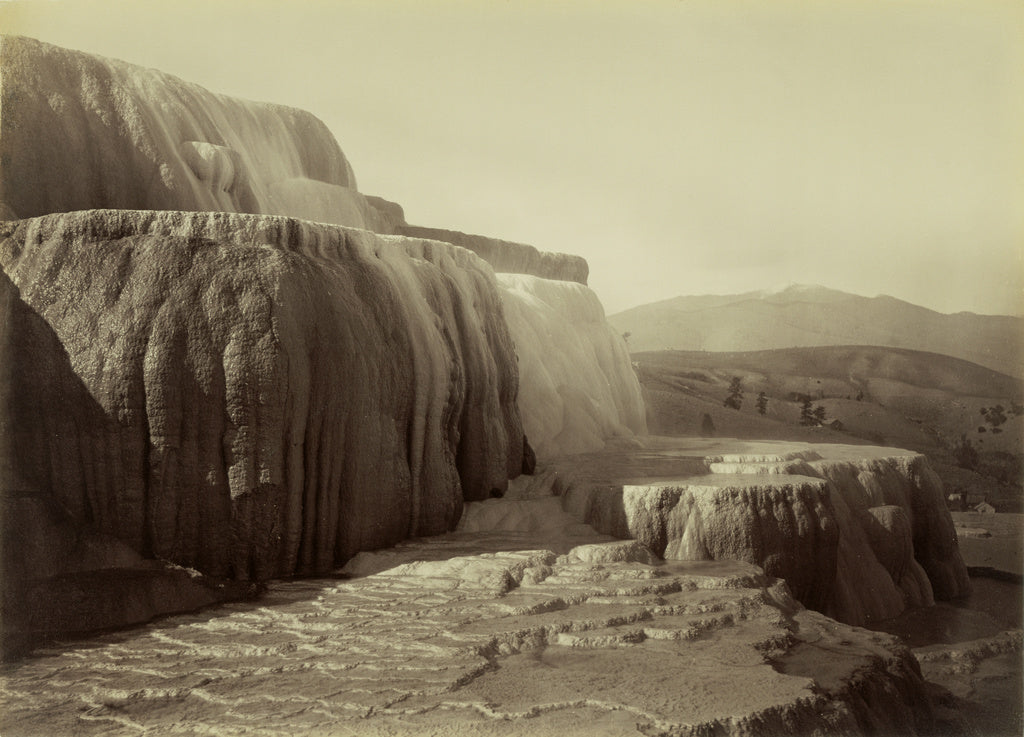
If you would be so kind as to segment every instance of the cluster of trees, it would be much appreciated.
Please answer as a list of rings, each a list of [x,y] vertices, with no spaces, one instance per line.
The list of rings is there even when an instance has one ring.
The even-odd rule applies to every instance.
[[[724,406],[731,409],[740,410],[743,402],[743,391],[740,377],[733,376],[731,380],[727,396],[724,402]],[[759,414],[764,415],[767,413],[768,400],[767,394],[762,390],[758,395],[756,401],[756,407]]]
[[[826,424],[827,420],[826,413],[826,409],[821,405],[813,405],[813,401],[811,396],[806,394],[797,394],[796,398],[801,404],[800,424],[806,426],[820,426]]]
[[[1016,416],[1024,414],[1024,406],[1013,401],[1009,410],[1005,409],[1002,404],[997,404],[990,407],[981,407],[980,412],[989,427],[982,425],[978,426],[977,433],[983,433],[989,431],[994,434],[998,434],[1002,432],[1001,426],[1012,416]]]
[[[821,426],[827,423],[826,409],[821,405],[814,405],[811,395],[797,393],[792,395],[792,398],[801,403],[800,424],[807,426]],[[728,393],[724,401],[724,407],[737,410],[741,409],[743,401],[743,390],[740,377],[733,376],[730,382]],[[768,398],[766,392],[760,391],[756,400],[757,411],[762,415],[767,414]]]
[[[724,402],[724,407],[738,410],[742,407],[743,393],[740,378],[734,376],[731,380],[727,396]]]
[[[812,401],[808,398],[801,403],[801,410],[800,421],[802,425],[811,426],[820,426],[826,423],[826,409],[821,405],[812,406]]]

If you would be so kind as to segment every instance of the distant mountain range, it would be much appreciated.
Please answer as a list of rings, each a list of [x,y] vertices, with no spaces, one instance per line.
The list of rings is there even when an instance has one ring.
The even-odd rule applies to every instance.
[[[1017,377],[1024,377],[1024,318],[967,313],[943,314],[889,296],[865,297],[817,286],[791,285],[785,288],[732,295],[682,296],[633,308],[607,318],[616,329],[626,335],[630,351],[679,350],[725,352],[767,350],[782,348],[843,345],[878,346],[925,351],[959,358]]]

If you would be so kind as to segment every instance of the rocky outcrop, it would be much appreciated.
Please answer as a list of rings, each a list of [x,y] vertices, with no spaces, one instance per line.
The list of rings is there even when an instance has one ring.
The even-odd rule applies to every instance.
[[[327,127],[306,111],[221,96],[161,72],[17,37],[1,37],[0,74],[4,113],[0,122],[0,201],[6,219],[96,208],[243,212],[281,215],[454,244],[475,252],[497,271],[527,274],[546,279],[586,284],[588,265],[580,256],[540,252],[532,246],[453,231],[408,225],[400,205],[358,193],[351,167]],[[502,292],[507,308],[516,315],[518,352],[530,365],[523,395],[528,432],[542,453],[594,449],[607,438],[644,430],[643,412],[627,354],[608,327],[598,300],[589,290],[522,280],[508,282]],[[572,338],[562,346],[552,340],[555,335]],[[530,341],[542,339],[540,351]]]
[[[454,231],[407,225],[400,205],[358,192],[353,170],[333,135],[320,120],[305,110],[223,96],[156,70],[58,47],[24,37],[0,36],[0,157],[0,219],[27,218],[51,213],[101,208],[238,212],[278,215],[448,242],[474,251],[495,269],[587,283],[588,262],[580,256],[541,252],[532,246]]]
[[[586,452],[601,448],[609,438],[628,437],[646,432],[645,411],[639,383],[632,369],[624,341],[607,324],[600,301],[591,289],[579,283],[550,280],[522,274],[498,274],[505,313],[518,353],[521,381],[519,401],[524,427],[531,444],[541,458],[568,453]]]
[[[542,452],[598,448],[606,437],[643,431],[642,406],[626,353],[606,324],[597,298],[579,283],[587,280],[586,260],[485,237],[408,226],[400,205],[358,193],[351,167],[327,127],[306,111],[225,97],[160,72],[23,38],[1,38],[0,209],[4,218],[0,262],[10,279],[12,326],[5,335],[3,490],[7,496],[32,496],[29,525],[54,515],[78,535],[89,526],[141,556],[160,557],[216,575],[244,578],[322,571],[360,550],[453,527],[464,501],[501,494],[508,479],[535,464],[516,406],[519,381],[516,349],[527,366],[521,411]],[[541,275],[495,289],[492,271],[466,247],[498,269]],[[66,569],[67,555],[45,563],[17,563],[50,574]],[[257,214],[277,214],[380,232],[383,236]],[[516,314],[514,348],[502,307]]]
[[[0,86],[3,115],[0,119],[0,217],[11,219],[95,208],[228,211],[285,215],[388,232],[392,213],[359,194],[352,169],[331,133],[319,119],[304,110],[222,96],[162,72],[55,46],[24,37],[0,36]]]
[[[606,534],[639,540],[667,559],[702,560],[736,559],[759,565],[770,575],[785,579],[800,602],[839,620],[858,625],[893,618],[910,606],[928,606],[937,599],[955,599],[969,593],[967,572],[958,551],[955,530],[943,500],[941,485],[923,456],[905,451],[857,446],[758,443],[752,452],[719,455],[713,451],[723,446],[716,441],[645,439],[646,449],[602,453],[558,463],[563,475],[559,482],[565,508]],[[700,464],[687,471],[679,466],[687,458]],[[622,459],[625,455],[641,459],[643,467]],[[571,470],[587,466],[582,474]]]
[[[526,274],[552,280],[571,281],[586,285],[589,273],[588,261],[579,256],[561,253],[543,252],[529,245],[449,230],[409,225],[396,226],[395,232],[405,235],[440,240],[469,249],[491,264],[496,272]]]
[[[626,524],[630,533],[668,560],[741,560],[758,564],[773,575],[785,579],[795,597],[809,608],[821,610],[827,607],[836,577],[836,554],[840,531],[829,508],[827,486],[819,480],[797,477],[759,482],[754,479],[730,476],[706,476],[681,482],[623,487],[622,496]]]
[[[162,558],[215,575],[260,578],[328,570],[360,550],[392,544],[411,535],[443,533],[458,521],[463,501],[498,494],[522,466],[523,432],[516,404],[517,365],[492,271],[472,253],[439,242],[375,236],[371,233],[282,218],[214,213],[91,211],[18,221],[0,226],[0,264],[22,294],[5,285],[4,369],[12,375],[1,411],[4,430],[3,492],[40,498],[145,556]]]
[[[836,586],[831,604],[824,611],[854,624],[896,617],[907,605],[929,606],[935,599],[946,600],[964,596],[970,591],[967,571],[958,550],[956,533],[945,502],[941,484],[923,455],[887,449],[861,451],[864,457],[857,460],[818,460],[809,464],[817,474],[828,480],[832,505],[842,532],[838,554]]]

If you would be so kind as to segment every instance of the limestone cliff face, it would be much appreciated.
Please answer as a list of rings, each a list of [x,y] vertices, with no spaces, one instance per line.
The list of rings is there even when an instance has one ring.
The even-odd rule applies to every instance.
[[[485,498],[520,472],[523,432],[516,404],[517,364],[492,271],[472,253],[437,242],[399,238],[282,218],[218,213],[91,211],[0,224],[0,264],[20,293],[4,281],[3,367],[16,376],[2,404],[4,490],[48,498],[76,521],[126,542],[133,550],[220,575],[262,577],[327,570],[360,550],[388,545],[412,535],[440,533],[456,525],[464,499]]]
[[[773,454],[704,455],[702,468],[689,477],[670,470],[687,453],[674,446],[663,448],[656,446],[639,452],[647,476],[669,480],[636,480],[616,486],[611,478],[592,482],[603,469],[599,464],[584,480],[563,477],[564,506],[601,531],[621,538],[634,537],[667,559],[688,560],[736,559],[759,565],[770,575],[785,579],[802,604],[847,623],[859,625],[896,616],[909,606],[928,606],[937,599],[953,599],[969,593],[969,582],[939,481],[923,456],[895,449],[821,445],[798,451]]]
[[[711,476],[674,490],[679,499],[652,507],[651,488],[625,488],[624,503],[631,530],[642,531],[638,537],[645,540],[651,527],[665,537],[664,557],[679,559],[711,559],[732,558],[758,563],[769,573],[786,579],[802,603],[847,623],[862,624],[898,616],[907,606],[929,606],[937,598],[950,599],[969,593],[968,577],[956,546],[956,537],[938,482],[923,456],[898,454],[880,458],[810,461],[800,471],[811,477],[786,475],[772,483],[758,484],[749,477]],[[658,487],[658,497],[668,492]]]
[[[810,608],[821,609],[827,606],[836,576],[836,551],[840,530],[829,508],[826,486],[818,480],[794,477],[782,483],[756,483],[728,476],[710,476],[675,485],[628,486],[623,489],[623,501],[630,532],[668,560],[740,560],[758,564],[770,575],[784,578],[797,599]]]
[[[897,616],[908,605],[928,606],[936,599],[946,600],[964,596],[970,591],[967,571],[958,550],[956,533],[945,502],[941,483],[923,455],[891,451],[883,457],[836,461],[821,459],[809,465],[830,484],[832,505],[842,534],[838,551],[836,584],[830,604],[824,611],[854,624]]]
[[[408,225],[399,204],[358,192],[354,173],[333,135],[317,117],[303,110],[220,95],[157,70],[57,47],[28,38],[0,35],[0,157],[0,220],[96,208],[214,211],[272,214],[448,242],[473,250],[496,269],[586,283],[588,267],[583,257],[539,251],[532,246],[453,231]]]
[[[159,71],[54,46],[27,38],[0,36],[0,153],[4,161],[0,174],[0,217],[8,219],[95,208],[234,211],[285,215],[387,232],[389,215],[359,194],[351,167],[329,130],[314,116],[302,110],[219,95]]]
[[[521,380],[519,403],[525,429],[531,444],[541,457],[595,450],[603,446],[606,439],[646,433],[645,411],[639,383],[632,369],[624,341],[609,327],[599,300],[592,290],[579,283],[546,279],[520,274],[498,274],[506,316],[518,352]]]

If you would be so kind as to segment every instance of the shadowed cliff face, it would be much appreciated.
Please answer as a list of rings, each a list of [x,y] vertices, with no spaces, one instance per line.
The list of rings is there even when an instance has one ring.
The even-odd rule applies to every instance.
[[[0,38],[3,116],[0,122],[0,215],[9,219],[66,211],[67,215],[31,218],[5,226],[2,265],[66,352],[74,376],[99,411],[58,436],[57,447],[31,454],[24,470],[53,477],[76,521],[92,521],[145,555],[165,557],[218,575],[261,576],[324,570],[355,551],[450,528],[458,519],[462,500],[492,496],[523,467],[523,430],[517,406],[518,365],[502,305],[516,312],[517,343],[530,377],[521,407],[544,450],[598,448],[608,436],[643,432],[643,404],[625,352],[610,333],[596,297],[581,285],[528,279],[497,292],[491,270],[468,251],[420,235],[464,245],[496,268],[586,282],[586,260],[489,238],[407,226],[400,206],[358,194],[350,166],[326,126],[306,111],[224,97],[160,72],[16,37]],[[406,235],[387,237],[271,217],[233,215],[232,211],[277,214]],[[24,415],[18,403],[4,403],[8,417]],[[548,427],[552,405],[563,415]],[[188,216],[174,210],[221,212]]]
[[[517,364],[492,273],[475,255],[437,242],[379,237],[365,232],[271,217],[219,214],[92,211],[7,223],[0,231],[0,264],[21,291],[21,297],[51,328],[87,395],[63,397],[72,407],[35,408],[84,419],[67,424],[47,452],[22,460],[22,479],[46,479],[72,517],[127,542],[134,550],[213,573],[245,578],[325,571],[360,550],[392,544],[411,535],[438,533],[455,526],[464,499],[486,498],[520,470],[523,434],[516,405]],[[3,402],[5,428],[36,421],[25,403]],[[27,346],[16,330],[4,349],[23,370]]]
[[[84,487],[86,470],[75,460],[92,452],[92,440],[76,431],[80,427],[92,428],[96,435],[103,436],[110,430],[109,419],[70,366],[69,358],[51,327],[23,301],[7,275],[0,271],[0,505],[2,559],[5,600],[13,597],[12,578],[42,578],[63,572],[70,566],[88,556],[80,548],[74,518],[87,522],[86,497],[66,492]]]

